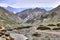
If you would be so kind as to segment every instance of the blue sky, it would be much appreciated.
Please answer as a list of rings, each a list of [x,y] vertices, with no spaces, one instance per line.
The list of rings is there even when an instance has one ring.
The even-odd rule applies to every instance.
[[[29,8],[42,7],[53,7],[53,8],[59,5],[60,5],[60,0],[0,0],[0,6],[1,6],[5,7],[10,6],[14,8]]]

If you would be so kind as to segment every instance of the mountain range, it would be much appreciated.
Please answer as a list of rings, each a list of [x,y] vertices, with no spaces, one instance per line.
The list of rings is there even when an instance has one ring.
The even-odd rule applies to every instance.
[[[14,8],[9,6],[7,7],[3,7],[8,10],[9,10],[9,11],[14,13],[14,14],[18,12],[20,12],[28,8]]]
[[[39,15],[45,13],[47,11],[45,9],[37,8],[33,9],[28,9],[21,12],[19,12],[15,15],[17,15],[23,19],[24,19],[23,23],[34,21],[33,19]]]
[[[55,24],[60,22],[60,4],[59,6],[49,11],[45,11],[47,10],[40,8],[36,7],[38,8],[33,8],[32,10],[32,8],[24,10],[15,14],[12,12],[11,13],[12,10],[10,11],[9,12],[6,8],[0,7],[0,25],[5,25],[7,27],[20,27],[22,23],[23,24],[28,23],[26,24],[30,23],[32,23],[30,24],[41,22],[39,23],[44,25],[51,24]],[[10,10],[9,8],[9,7],[7,8]],[[13,10],[15,9],[11,8],[13,9]]]
[[[35,9],[33,8],[14,8],[9,6],[7,7],[3,7],[6,9],[10,11],[10,12],[14,12],[15,13],[20,12],[24,10],[31,9]],[[44,7],[45,10],[49,11],[50,10],[54,8],[50,7]],[[41,7],[42,8],[43,10],[43,7]]]

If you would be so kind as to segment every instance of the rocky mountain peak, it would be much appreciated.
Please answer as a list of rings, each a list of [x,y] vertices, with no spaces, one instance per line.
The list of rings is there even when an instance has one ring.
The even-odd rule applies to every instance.
[[[32,10],[41,11],[47,11],[45,9],[39,8],[37,7]]]
[[[29,15],[31,14],[36,15],[37,14],[46,12],[46,10],[45,9],[37,8],[33,8],[35,9],[29,8],[31,9],[27,9],[23,11],[16,14],[17,15],[21,17],[23,19],[24,19]]]

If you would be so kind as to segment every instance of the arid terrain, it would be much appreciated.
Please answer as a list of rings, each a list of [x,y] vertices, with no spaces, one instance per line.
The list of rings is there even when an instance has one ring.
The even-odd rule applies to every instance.
[[[22,11],[15,14],[14,13],[9,11],[6,9],[2,7],[0,7],[0,27],[4,27],[2,28],[0,28],[0,32],[1,34],[0,35],[4,34],[6,37],[6,35],[9,33],[11,37],[15,40],[60,40],[60,5],[55,8],[49,11],[47,11],[44,9],[38,8],[38,7],[33,9],[31,8],[32,9],[27,9]],[[5,35],[5,34],[6,32],[7,34]]]

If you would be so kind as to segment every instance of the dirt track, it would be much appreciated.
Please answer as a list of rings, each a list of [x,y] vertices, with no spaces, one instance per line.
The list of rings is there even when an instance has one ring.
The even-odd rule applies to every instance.
[[[60,32],[55,31],[45,30],[37,30],[38,33],[42,33],[40,32],[52,34],[60,35]]]

